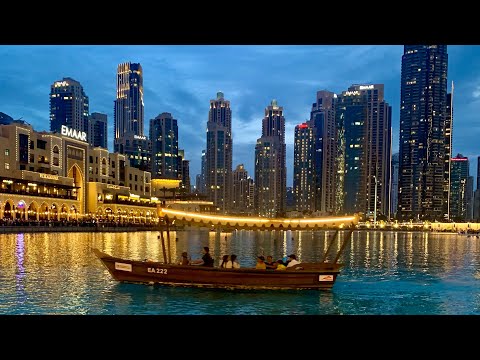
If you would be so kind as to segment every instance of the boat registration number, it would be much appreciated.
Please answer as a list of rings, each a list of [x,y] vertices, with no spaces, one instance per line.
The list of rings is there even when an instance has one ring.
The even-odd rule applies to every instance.
[[[164,268],[157,268],[147,267],[147,272],[150,273],[165,274],[166,276],[168,269]]]
[[[319,275],[319,280],[320,282],[329,281],[333,281],[333,275]]]

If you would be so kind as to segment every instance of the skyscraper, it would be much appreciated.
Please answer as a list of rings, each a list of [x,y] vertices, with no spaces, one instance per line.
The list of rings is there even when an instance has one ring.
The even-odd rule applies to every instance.
[[[94,147],[100,147],[108,149],[108,138],[107,115],[105,114],[95,112],[89,115],[88,122],[88,140],[90,145]]]
[[[391,164],[392,169],[391,174],[392,178],[391,193],[391,203],[390,210],[391,216],[392,218],[396,218],[396,214],[398,205],[398,186],[399,172],[398,174],[399,166],[399,153],[396,153],[392,155],[392,166]]]
[[[201,161],[201,168],[200,181],[199,185],[200,185],[199,191],[201,194],[205,194],[207,193],[206,186],[206,150],[202,150]]]
[[[271,105],[266,107],[265,112],[265,116],[262,122],[262,137],[258,139],[255,149],[255,206],[259,216],[272,217],[284,216],[286,209],[286,156],[285,133],[285,119],[283,115],[283,107],[279,107],[276,100],[272,100]]]
[[[178,152],[178,166],[177,170],[179,178],[180,179],[181,179],[180,191],[184,193],[185,194],[189,194],[191,190],[191,184],[189,168],[190,161],[185,159],[185,152],[183,149],[179,149]]]
[[[144,114],[143,71],[140,64],[128,62],[119,64],[117,70],[117,87],[116,98],[114,106],[114,129],[115,135],[114,142],[115,152],[119,152],[119,143],[125,135],[131,135],[144,136]]]
[[[450,180],[451,174],[451,165],[452,141],[453,115],[453,94],[454,86],[452,80],[452,86],[451,93],[447,94],[446,108],[445,127],[445,156],[444,165],[445,163],[444,172],[444,184],[443,186],[444,192],[443,203],[444,201],[443,214],[444,218],[448,221],[450,218],[450,196],[451,184]]]
[[[210,107],[207,125],[206,165],[206,178],[207,198],[214,203],[218,211],[225,213],[228,212],[231,202],[231,193],[232,189],[231,185],[232,177],[232,138],[231,125],[232,117],[229,100],[225,100],[223,92],[218,92],[216,99],[210,101]]]
[[[314,159],[315,151],[314,146],[315,142],[314,129],[307,123],[303,123],[295,126],[294,143],[294,160],[293,189],[295,208],[296,211],[305,212],[311,212],[315,211],[315,181],[316,179],[315,174]]]
[[[451,219],[455,221],[465,221],[467,216],[467,200],[470,200],[467,191],[467,183],[469,176],[469,162],[467,157],[463,157],[463,154],[459,154],[451,159],[452,164],[451,169],[451,188],[450,193],[451,197],[450,202],[450,207]]]
[[[81,84],[72,78],[67,77],[55,82],[51,85],[50,98],[50,131],[60,133],[63,126],[82,132],[88,133],[89,100],[85,93]]]
[[[250,214],[254,211],[253,194],[252,190],[253,180],[248,175],[248,173],[243,164],[239,164],[233,172],[232,174],[233,178],[232,185],[233,183],[232,200],[232,212],[236,214]]]
[[[376,211],[379,216],[390,217],[391,160],[391,107],[384,99],[384,84],[370,84],[368,85],[353,85],[338,96],[336,114],[339,131],[339,145],[343,149],[338,153],[342,156],[337,161],[337,166],[344,166],[339,172],[343,178],[343,185],[341,177],[337,180],[338,184],[337,191],[341,194],[336,198],[343,202],[343,212],[348,213],[362,212],[373,218]]]
[[[178,127],[177,120],[173,118],[171,114],[165,112],[150,120],[150,126],[149,130],[150,134],[150,139],[152,143],[152,178],[163,178],[178,179],[180,174],[178,174]]]
[[[313,162],[314,169],[312,169],[315,184],[314,189],[314,207],[315,211],[320,211],[327,214],[331,214],[335,212],[335,187],[336,169],[335,160],[337,153],[337,141],[335,115],[335,110],[337,95],[329,91],[323,90],[317,92],[316,101],[312,106],[309,125],[313,128],[314,141],[313,148],[314,149]]]
[[[400,153],[399,180],[398,217],[405,220],[443,220],[444,211],[445,149],[445,123],[447,112],[447,78],[448,58],[446,45],[405,45],[402,59],[401,82],[400,126],[399,155]]]

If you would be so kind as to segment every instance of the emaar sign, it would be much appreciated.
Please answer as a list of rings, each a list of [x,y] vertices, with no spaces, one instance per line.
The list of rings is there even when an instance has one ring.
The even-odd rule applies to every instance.
[[[72,129],[64,125],[62,125],[61,128],[61,133],[62,135],[67,136],[74,139],[82,141],[87,142],[87,136],[86,132],[78,131],[74,129]]]

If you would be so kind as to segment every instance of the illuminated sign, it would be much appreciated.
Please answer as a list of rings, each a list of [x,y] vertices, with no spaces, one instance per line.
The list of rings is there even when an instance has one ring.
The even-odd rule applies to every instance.
[[[362,85],[358,87],[360,88],[358,89],[363,90],[369,90],[374,89],[374,85]]]
[[[360,95],[360,91],[354,90],[356,91],[345,91],[344,94],[346,96],[356,95]]]
[[[57,81],[59,82],[55,82],[54,86],[57,87],[62,87],[69,86],[69,83],[65,81]]]
[[[40,173],[39,176],[41,178],[53,180],[58,180],[59,178],[59,177],[55,175],[47,174]]]
[[[22,209],[24,209],[26,205],[24,201],[22,200],[20,200],[17,205],[17,208]]]
[[[86,142],[87,142],[87,136],[86,132],[78,131],[74,129],[72,129],[64,125],[62,125],[61,128],[61,134],[68,137]]]
[[[145,140],[146,140],[146,136],[134,135],[134,139]]]
[[[107,188],[115,189],[116,190],[120,189],[120,186],[118,185],[107,185]]]

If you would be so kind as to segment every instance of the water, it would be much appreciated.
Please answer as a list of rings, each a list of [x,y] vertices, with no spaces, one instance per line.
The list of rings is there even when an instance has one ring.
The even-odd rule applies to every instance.
[[[91,251],[93,247],[116,256],[140,259],[162,259],[162,248],[156,232],[138,232],[134,233],[77,233],[19,234],[0,235],[0,314],[49,314],[128,315],[132,314],[181,315],[374,315],[461,315],[480,314],[480,239],[455,235],[408,232],[355,232],[339,261],[345,264],[332,290],[328,292],[310,290],[294,291],[252,291],[196,289],[117,283]],[[218,234],[199,229],[171,233],[171,246],[173,258],[178,259],[182,251],[187,251],[194,258],[199,258],[202,246],[209,246],[217,264],[223,254],[236,253],[242,266],[254,266],[257,254],[271,255],[277,259],[294,252],[302,261],[317,261],[322,258],[333,232],[262,232],[242,231]],[[340,244],[336,243],[328,258],[333,259]]]

